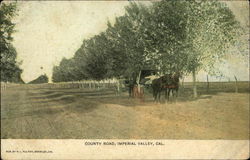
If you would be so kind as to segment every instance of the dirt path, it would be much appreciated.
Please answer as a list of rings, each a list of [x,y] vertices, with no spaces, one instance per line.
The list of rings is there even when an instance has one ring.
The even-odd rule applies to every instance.
[[[125,93],[118,97],[112,91],[106,90],[95,91],[91,90],[69,89],[10,89],[2,93],[1,116],[1,130],[2,128],[1,138],[30,138],[34,139],[39,138],[53,139],[58,138],[85,138],[89,139],[94,138],[106,139],[115,138],[124,139],[128,138],[143,139],[248,139],[249,133],[249,94],[245,93],[233,94],[235,93],[219,93],[215,95],[204,95],[197,100],[191,101],[180,101],[176,103],[168,104],[153,104],[151,95],[146,97],[146,102],[143,103],[133,99],[128,99]]]

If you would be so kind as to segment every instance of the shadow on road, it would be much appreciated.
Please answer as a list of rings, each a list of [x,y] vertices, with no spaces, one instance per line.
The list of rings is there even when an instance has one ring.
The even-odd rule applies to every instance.
[[[145,91],[145,96],[143,100],[134,98],[129,98],[126,90],[119,94],[118,96],[115,91],[110,89],[93,90],[85,89],[49,89],[33,95],[29,98],[38,100],[37,103],[41,103],[58,102],[62,104],[68,104],[73,103],[80,100],[84,101],[88,100],[106,104],[118,104],[124,106],[133,106],[144,105],[148,103],[154,103],[153,97],[150,89]],[[195,101],[201,99],[211,99],[213,95],[216,95],[220,93],[234,93],[234,88],[213,88],[208,91],[204,88],[198,88],[198,97],[194,99],[192,88],[188,88],[180,88],[179,93],[177,100],[179,102]],[[246,88],[242,88],[237,92],[242,93],[248,93],[250,89]],[[170,101],[167,103],[171,103],[175,102],[174,98],[170,96]],[[162,93],[161,103],[164,103],[164,93]]]

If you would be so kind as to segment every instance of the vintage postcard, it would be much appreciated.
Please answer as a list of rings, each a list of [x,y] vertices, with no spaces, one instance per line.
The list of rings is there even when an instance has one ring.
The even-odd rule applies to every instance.
[[[17,159],[201,159],[249,159],[249,1],[227,1],[213,0],[209,1],[191,0],[123,1],[86,1],[3,1],[0,6],[1,87],[1,156],[2,160]]]

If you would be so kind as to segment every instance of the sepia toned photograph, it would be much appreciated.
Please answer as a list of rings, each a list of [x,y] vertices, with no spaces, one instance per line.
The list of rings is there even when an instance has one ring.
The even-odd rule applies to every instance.
[[[249,1],[193,0],[158,0],[156,1],[2,1],[0,7],[1,88],[1,140],[9,140],[60,139],[89,140],[83,143],[88,146],[99,145],[104,143],[91,140],[102,139],[110,140],[106,145],[119,145],[118,139],[128,140],[126,145],[134,145],[129,140],[158,140],[154,142],[136,142],[136,145],[165,145],[160,140],[240,140],[249,141]],[[7,148],[3,153],[8,154]]]

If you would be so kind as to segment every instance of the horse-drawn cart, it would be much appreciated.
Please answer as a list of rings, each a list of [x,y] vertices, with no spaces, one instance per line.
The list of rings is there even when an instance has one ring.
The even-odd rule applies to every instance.
[[[144,99],[144,89],[146,88],[150,88],[152,83],[152,80],[158,77],[155,75],[157,74],[157,70],[148,69],[144,69],[142,70],[141,70],[136,78],[132,80],[127,80],[126,83],[127,87],[128,85],[129,91],[129,96],[132,97],[137,98]]]

